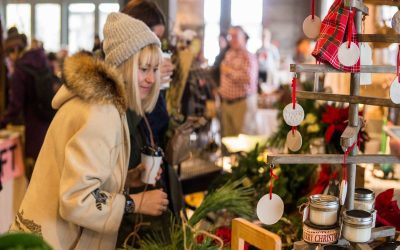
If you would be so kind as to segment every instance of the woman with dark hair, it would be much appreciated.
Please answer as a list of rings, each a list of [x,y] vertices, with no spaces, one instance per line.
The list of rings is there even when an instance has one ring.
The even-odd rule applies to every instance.
[[[141,162],[141,150],[144,146],[149,145],[151,140],[149,130],[150,128],[154,136],[154,140],[160,147],[164,148],[165,135],[169,124],[169,117],[163,95],[160,94],[153,111],[140,115],[131,110],[127,110],[127,115],[131,145],[131,153],[129,161],[129,168],[132,172],[139,167]],[[134,18],[142,21],[160,38],[164,34],[166,24],[164,16],[158,6],[153,2],[145,0],[132,0],[123,8],[122,12]],[[173,168],[164,163],[164,171],[160,181],[153,187],[146,187],[149,189],[158,189],[162,188],[168,193],[169,209],[177,215],[182,206],[183,200],[177,176]],[[137,234],[142,238],[153,233],[162,233],[166,236],[169,232],[170,216],[170,212],[165,212],[161,215],[157,216],[141,216],[143,224],[150,224],[139,228]],[[117,247],[121,247],[124,241],[128,235],[137,229],[138,216],[134,214],[125,214],[122,220],[118,235]],[[173,66],[170,60],[163,60],[159,68],[161,77],[161,85],[165,82],[169,82],[173,71]],[[139,187],[131,188],[128,193],[134,194],[143,191],[143,186]],[[144,117],[148,119],[149,127],[146,125]]]

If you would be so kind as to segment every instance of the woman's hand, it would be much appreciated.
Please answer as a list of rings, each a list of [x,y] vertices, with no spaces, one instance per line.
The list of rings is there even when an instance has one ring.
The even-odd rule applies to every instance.
[[[157,190],[148,191],[130,195],[133,200],[134,200],[135,206],[135,213],[146,214],[146,215],[157,216],[161,215],[162,213],[166,211],[168,207],[168,203],[167,194],[161,189]]]
[[[166,59],[164,57],[160,68],[160,72],[161,84],[169,83],[171,81],[171,77],[173,73],[174,67],[170,59]]]
[[[144,185],[144,184],[141,180],[141,175],[144,170],[145,170],[145,166],[141,163],[139,165],[132,169],[128,171],[127,177],[126,180],[126,186],[129,187],[140,187]]]
[[[145,170],[145,166],[141,163],[134,168],[128,171],[127,177],[126,180],[126,186],[131,188],[144,186],[146,184],[142,182],[141,177],[142,172],[146,171]],[[159,181],[163,170],[162,169],[160,165],[160,168],[158,172],[156,177],[156,181]]]

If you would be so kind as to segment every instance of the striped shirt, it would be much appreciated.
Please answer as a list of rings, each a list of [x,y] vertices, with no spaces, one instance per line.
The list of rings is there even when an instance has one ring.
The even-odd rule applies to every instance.
[[[220,95],[223,99],[232,100],[245,97],[249,95],[257,93],[258,70],[258,66],[256,57],[245,49],[239,50],[229,49],[226,53],[221,65],[221,67],[226,66],[232,69],[228,73],[221,69],[221,82],[219,90]]]

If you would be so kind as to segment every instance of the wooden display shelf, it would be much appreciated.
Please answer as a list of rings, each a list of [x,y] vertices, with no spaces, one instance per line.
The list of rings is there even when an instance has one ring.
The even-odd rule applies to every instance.
[[[358,38],[359,42],[371,42],[390,43],[400,43],[400,35],[398,34],[389,35],[381,34],[358,34]]]
[[[347,7],[353,7],[362,12],[366,15],[369,15],[369,11],[368,7],[361,2],[362,1],[356,0],[345,0],[344,2],[344,6]]]
[[[301,99],[318,100],[337,102],[341,102],[353,104],[363,104],[375,106],[391,107],[396,108],[400,108],[400,104],[393,103],[390,99],[378,98],[374,97],[356,96],[345,95],[337,94],[333,94],[320,92],[298,91],[296,93],[297,98]]]
[[[323,72],[330,73],[351,73],[349,72],[344,72],[336,69],[328,65],[324,64],[291,64],[290,67],[290,71],[298,73],[302,72],[307,73],[325,73]],[[386,65],[361,65],[360,73],[396,73],[396,66]]]
[[[364,0],[364,3],[368,4],[377,5],[381,5],[396,6],[400,6],[400,0]]]
[[[342,164],[344,155],[342,154],[287,154],[270,154],[267,158],[267,163],[270,164]],[[387,163],[391,164],[396,163],[400,163],[400,160],[397,156],[391,155],[368,154],[370,155],[364,155],[348,156],[345,163],[350,164],[372,163],[381,164]]]
[[[357,142],[358,136],[361,127],[362,128],[364,125],[364,123],[362,119],[360,117],[358,124],[358,126],[352,126],[348,125],[342,134],[340,140],[340,144],[342,147],[342,148],[346,149],[350,147],[355,143]]]

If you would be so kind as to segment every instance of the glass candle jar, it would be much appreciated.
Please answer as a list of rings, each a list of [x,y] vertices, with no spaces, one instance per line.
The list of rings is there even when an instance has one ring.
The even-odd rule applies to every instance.
[[[344,211],[343,220],[343,237],[347,240],[351,242],[362,243],[369,241],[371,237],[372,220],[372,216],[369,212],[361,210],[350,210],[345,212]]]
[[[326,195],[319,194],[310,196],[310,222],[316,225],[329,226],[336,224],[337,220],[337,214],[339,205],[339,201],[337,197],[330,195]]]
[[[373,191],[368,189],[362,188],[357,188],[355,189],[354,198],[354,209],[368,211],[366,212],[370,212],[374,210],[375,195]]]

